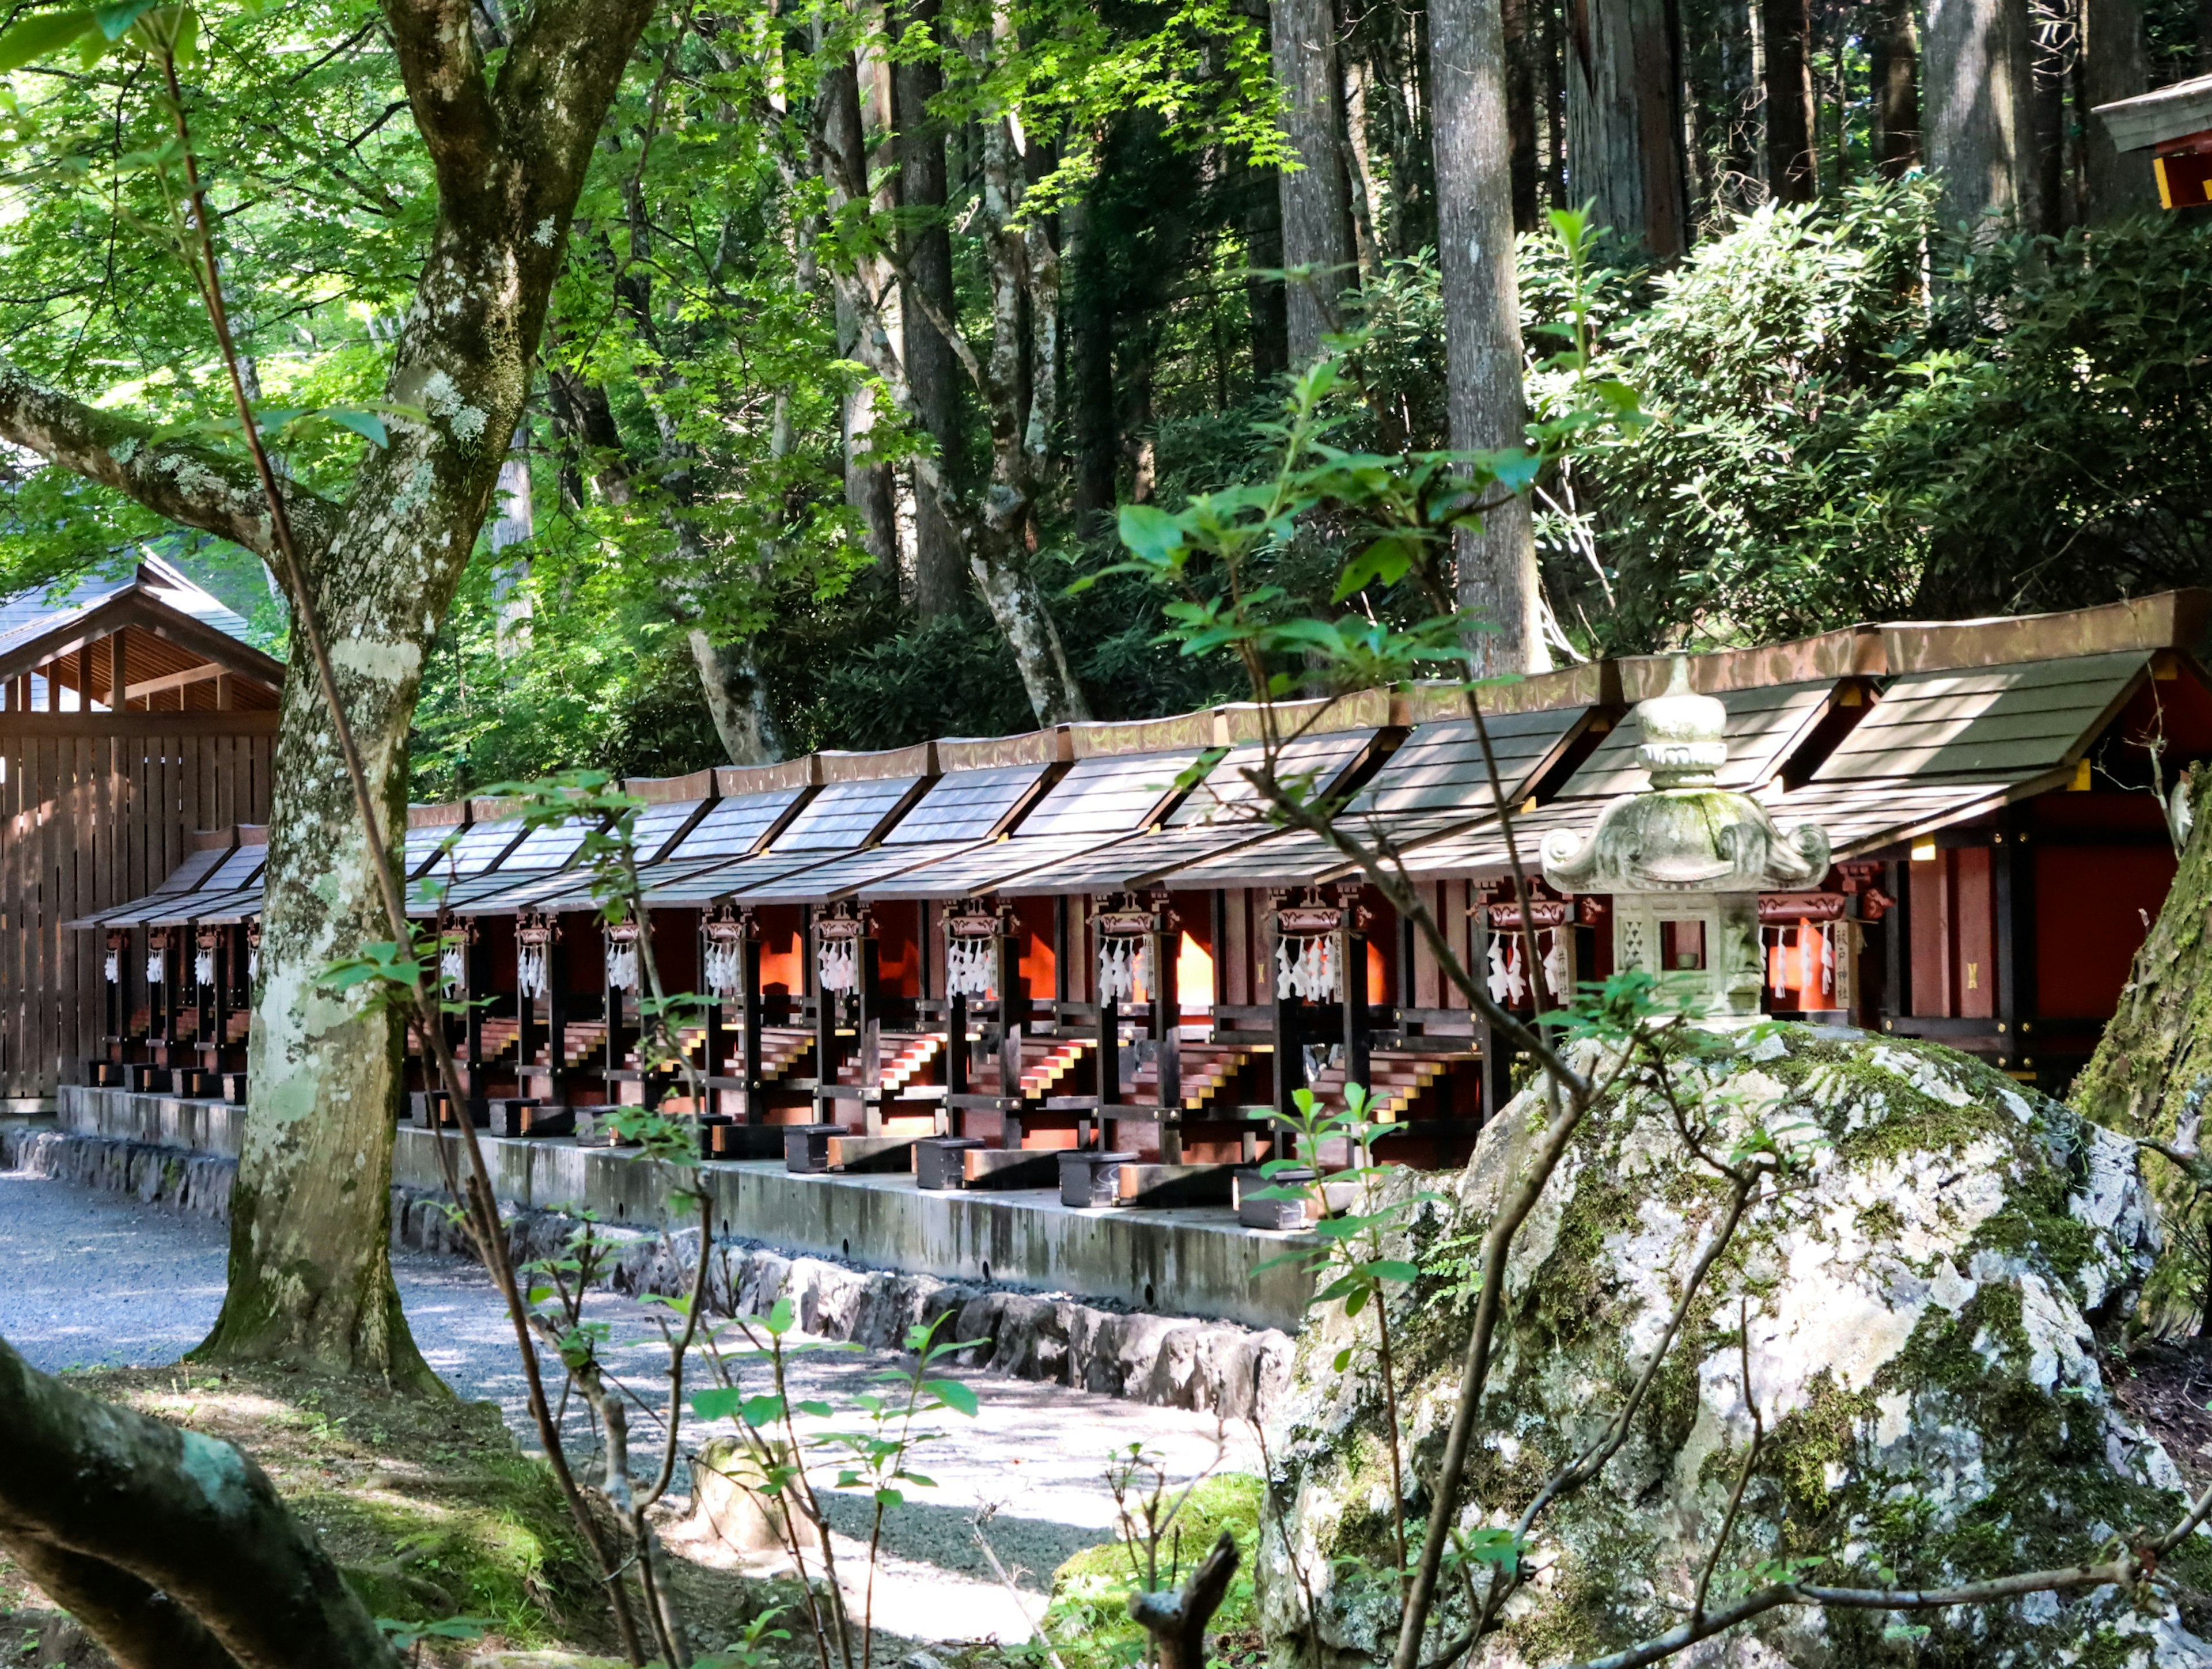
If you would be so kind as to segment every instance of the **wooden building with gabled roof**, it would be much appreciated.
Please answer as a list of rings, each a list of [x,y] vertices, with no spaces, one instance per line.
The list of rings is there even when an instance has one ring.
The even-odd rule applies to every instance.
[[[61,592],[29,592],[0,601],[0,1098],[36,1104],[53,1096],[64,1063],[99,1053],[110,1017],[103,967],[111,946],[70,926],[149,893],[195,853],[198,831],[266,823],[283,665],[245,640],[246,621],[172,565],[149,554],[122,577],[94,577]]]

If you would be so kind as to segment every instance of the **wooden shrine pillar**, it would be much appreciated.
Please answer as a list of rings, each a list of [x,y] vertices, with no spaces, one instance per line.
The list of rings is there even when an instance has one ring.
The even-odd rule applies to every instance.
[[[465,1081],[472,1106],[485,1102],[489,1088],[483,1047],[483,1022],[491,992],[490,950],[474,918],[467,918],[462,926],[460,999],[465,1005],[459,1025],[463,1039],[462,1060]]]
[[[2037,854],[2030,844],[2029,813],[2025,804],[2005,807],[1994,837],[1993,859],[1997,980],[1996,1026],[1999,1035],[1998,1066],[2034,1082],[2035,1022],[2039,1015],[2036,956],[2037,938],[2034,876]]]
[[[1895,1030],[1895,1022],[1913,1014],[1911,935],[1913,928],[1909,861],[1892,859],[1884,863],[1882,889],[1891,901],[1886,912],[1884,942],[1885,983],[1881,1014],[1885,1030]]]
[[[528,1097],[535,1071],[537,1002],[542,996],[548,1000],[549,1039],[559,1036],[551,994],[559,932],[557,919],[539,912],[519,909],[515,917],[518,1086],[520,1094]],[[545,1106],[561,1106],[559,1049],[549,1041]]]
[[[1079,1146],[1104,1150],[1108,1108],[1122,1104],[1126,1090],[1123,1077],[1120,1033],[1121,1017],[1119,1004],[1114,996],[1102,992],[1099,1003],[1095,1081],[1098,1090],[1098,1115],[1094,1130],[1085,1132],[1079,1120]]]
[[[1022,1084],[1023,1041],[1028,1029],[1030,998],[1020,973],[1020,942],[1013,929],[1011,907],[1000,903],[995,911],[1000,927],[993,949],[996,959],[999,1019],[998,1054],[998,1093],[1004,1101],[1002,1146],[1018,1150],[1023,1144]]]
[[[1479,1008],[1472,1011],[1472,1029],[1480,1059],[1478,1067],[1481,1103],[1478,1124],[1486,1124],[1512,1096],[1511,1077],[1515,1051],[1505,1034],[1491,1022]],[[1490,907],[1479,887],[1474,889],[1468,912],[1471,928],[1468,972],[1475,980],[1487,980],[1492,942],[1500,936],[1492,926]]]
[[[1353,882],[1338,887],[1340,919],[1336,937],[1338,966],[1340,970],[1341,1043],[1346,1085],[1357,1083],[1371,1091],[1371,1028],[1367,997],[1367,938],[1364,929],[1370,915],[1360,901],[1360,886]]]
[[[963,993],[951,992],[946,998],[945,1090],[947,1098],[969,1094],[970,1053],[968,1040],[968,998]],[[941,1136],[953,1133],[950,1106],[940,1108],[937,1133]]]
[[[1154,1052],[1162,1163],[1180,1164],[1183,1158],[1181,1011],[1178,973],[1180,940],[1179,919],[1170,906],[1168,894],[1163,891],[1152,894],[1144,941],[1146,948],[1150,1039]]]
[[[146,974],[149,990],[149,1041],[161,1047],[158,1065],[169,1065],[168,1047],[176,1042],[174,1029],[177,1014],[176,984],[172,973],[172,929],[151,926],[147,932]]]

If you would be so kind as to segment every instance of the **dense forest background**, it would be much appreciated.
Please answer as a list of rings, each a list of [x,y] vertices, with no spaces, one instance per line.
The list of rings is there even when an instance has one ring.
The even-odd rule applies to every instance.
[[[505,465],[499,502],[428,671],[414,747],[416,793],[430,798],[567,763],[672,774],[722,760],[1024,728],[1042,716],[1157,714],[1241,694],[1235,672],[1160,642],[1159,594],[1115,566],[1116,511],[1264,477],[1289,375],[1323,353],[1347,368],[1328,402],[1331,440],[1387,453],[1450,445],[1448,285],[1438,270],[1437,109],[1430,0],[826,0],[739,11],[679,5],[649,31],[578,211],[530,411]],[[1594,440],[1539,482],[1534,524],[1544,651],[1553,658],[1768,637],[1865,619],[2067,606],[2212,578],[2212,466],[2198,391],[2212,338],[2212,226],[2157,209],[2148,156],[2113,155],[2093,106],[2198,72],[2212,44],[2212,6],[2102,0],[1503,0],[1499,27],[1530,408],[1565,398],[1549,365],[1568,288],[1549,213],[1593,203],[1602,268],[1587,287],[1597,370],[1636,389],[1650,422]],[[372,401],[429,222],[428,174],[408,150],[388,44],[367,6],[262,7],[199,60],[240,334],[272,410]],[[158,235],[135,236],[129,159],[85,167],[133,72],[107,64],[17,70],[0,109],[15,182],[0,246],[0,320],[23,371],[199,422],[217,405],[205,337]],[[281,652],[285,610],[255,560],[21,454],[0,461],[13,513],[0,542],[0,582],[40,583],[155,545],[208,580]],[[1286,610],[1390,610],[1387,589],[1336,603],[1326,521],[1276,553]],[[284,434],[286,468],[312,482],[362,443],[343,426],[303,421]],[[478,44],[495,61],[506,22],[483,0]]]

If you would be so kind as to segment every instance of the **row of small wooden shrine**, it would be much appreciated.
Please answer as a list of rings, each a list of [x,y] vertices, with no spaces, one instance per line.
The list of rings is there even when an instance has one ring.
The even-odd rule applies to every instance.
[[[1535,1014],[1613,962],[1609,900],[1536,885],[1529,934],[1511,900],[1500,790],[1530,877],[1547,835],[1588,833],[1607,804],[1644,786],[1637,705],[1662,689],[1670,664],[1656,657],[1589,664],[1482,692],[1498,784],[1455,693],[1369,693],[1273,714],[1295,739],[1271,745],[1259,709],[1234,707],[1151,722],[1089,725],[632,783],[647,917],[603,928],[576,860],[580,828],[526,829],[507,807],[483,802],[413,809],[405,862],[418,909],[441,925],[447,986],[471,1004],[455,1034],[477,1120],[506,1134],[567,1134],[595,1109],[682,1094],[680,1078],[638,1055],[639,935],[648,933],[666,987],[713,998],[687,1035],[706,1151],[813,1167],[913,1167],[927,1187],[1066,1186],[1068,1196],[1160,1204],[1221,1196],[1231,1169],[1274,1152],[1297,1089],[1339,1105],[1347,1081],[1370,1086],[1391,1155],[1424,1164],[1456,1160],[1505,1092],[1510,1062],[1425,938],[1327,841],[1271,822],[1245,773],[1276,746],[1276,773],[1346,800],[1345,827],[1389,844],[1461,963],[1517,1013]],[[1721,701],[1727,758],[1716,774],[1785,822],[1818,823],[1833,851],[1824,872],[1757,901],[1765,1011],[1942,1040],[2055,1088],[2087,1057],[2175,867],[2164,800],[2179,767],[2212,751],[2212,683],[2194,652],[2212,616],[2212,593],[2185,592],[2072,614],[1954,624],[1870,627],[1692,660],[1690,682]],[[241,1095],[262,859],[257,829],[214,834],[149,896],[82,919],[106,944],[107,1045],[86,1070],[98,1080]],[[1668,968],[1701,968],[1712,950],[1691,919],[1657,924]]]

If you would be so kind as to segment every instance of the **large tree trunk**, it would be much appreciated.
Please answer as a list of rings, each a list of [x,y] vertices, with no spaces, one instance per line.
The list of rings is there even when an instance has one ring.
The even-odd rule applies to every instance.
[[[1273,0],[1271,41],[1274,74],[1289,94],[1285,118],[1289,142],[1303,166],[1280,173],[1282,262],[1291,276],[1286,285],[1288,351],[1292,367],[1302,370],[1320,355],[1322,336],[1338,327],[1336,297],[1357,280],[1348,178],[1341,149],[1344,119],[1335,11],[1330,0]]]
[[[950,232],[943,218],[947,192],[945,137],[927,105],[942,87],[941,71],[935,61],[925,57],[893,66],[894,115],[898,132],[899,186],[908,222],[904,255],[905,282],[913,292],[902,299],[902,351],[917,416],[936,448],[940,465],[957,489],[964,478],[960,453],[959,370],[951,347],[927,317],[919,300],[925,295],[942,317],[955,316]],[[957,531],[947,521],[933,495],[916,491],[915,595],[918,613],[926,619],[958,611],[969,591]],[[939,0],[920,0],[908,12],[913,24],[935,27]]]
[[[1809,203],[1818,195],[1818,170],[1814,150],[1814,106],[1811,73],[1811,17],[1808,0],[1758,0],[1762,10],[1766,98],[1767,177],[1772,198],[1785,203]]]
[[[2140,0],[2085,0],[2082,52],[2083,103],[2094,110],[2095,106],[2138,94],[2147,90],[2148,78],[2143,16]],[[2118,154],[2102,119],[2091,115],[2085,119],[2085,215],[2092,223],[2107,223],[2159,207],[2154,173],[2145,156]]]
[[[2092,1059],[2068,1093],[2072,1104],[2098,1124],[2142,1139],[2160,1142],[2186,1154],[2212,1156],[2212,1132],[2204,1118],[2212,1087],[2212,768],[2198,768],[2173,790],[2175,799],[2188,807],[2190,834],[2161,911],[2136,955],[2117,1008]],[[2177,1221],[2203,1208],[2193,1182],[2172,1166],[2151,1166],[2152,1183],[2169,1216]],[[2196,1301],[2197,1288],[2170,1265],[2154,1278],[2146,1300],[2168,1319]]]
[[[1940,214],[1947,226],[1979,231],[1986,215],[2001,224],[2033,224],[2037,218],[2028,0],[1929,0],[1923,69],[1925,85],[1923,119],[1926,161],[1943,182]]]
[[[1538,52],[1531,14],[1531,0],[1503,0],[1503,31],[1513,225],[1517,233],[1537,231],[1541,221],[1539,191],[1540,163],[1538,149]]]
[[[1686,203],[1681,161],[1676,46],[1665,0],[1565,0],[1568,9],[1567,154],[1570,201],[1595,200],[1596,222],[1664,261],[1678,258],[1686,248]]]
[[[1242,220],[1248,262],[1243,280],[1249,329],[1249,349],[1255,381],[1263,384],[1283,373],[1290,364],[1285,286],[1280,274],[1284,265],[1280,196],[1273,178],[1242,161],[1235,165],[1244,210]]]
[[[643,3],[544,4],[533,12],[488,84],[460,3],[392,9],[387,22],[440,188],[430,250],[387,382],[387,398],[428,420],[392,423],[390,444],[368,454],[343,513],[301,500],[305,566],[387,848],[400,848],[409,779],[407,741],[424,661],[483,521],[510,438],[528,397],[550,291],[592,148],[648,9]],[[390,1162],[401,1083],[398,1026],[392,1013],[321,990],[321,969],[391,933],[362,828],[313,674],[295,654],[282,694],[247,1120],[233,1206],[229,1289],[201,1357],[280,1360],[374,1374],[413,1388],[435,1387],[408,1332],[387,1264]],[[269,549],[265,518],[249,546]]]
[[[400,1660],[321,1545],[289,1512],[263,1471],[236,1447],[94,1399],[32,1369],[0,1340],[0,1429],[7,1432],[8,1463],[0,1468],[0,1548],[89,1631],[122,1669],[398,1669]]]
[[[784,757],[783,741],[768,706],[765,689],[751,641],[718,646],[705,628],[694,625],[686,634],[710,717],[726,756],[733,765],[746,766],[774,762]]]
[[[1898,179],[1920,162],[1919,41],[1913,0],[1875,0],[1868,39],[1873,106],[1872,149],[1875,169],[1885,179]]]
[[[1504,74],[1501,0],[1431,0],[1431,30],[1435,148],[1440,215],[1439,263],[1447,339],[1448,400],[1451,446],[1457,450],[1495,449],[1522,443],[1525,400],[1513,228],[1511,144]],[[1460,604],[1494,628],[1475,640],[1485,673],[1540,671],[1548,665],[1540,625],[1540,602],[1528,501],[1516,495],[1489,513],[1480,533],[1461,533],[1455,546]]]

